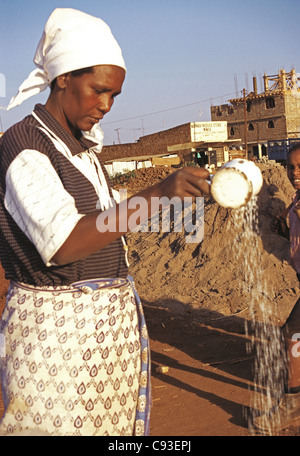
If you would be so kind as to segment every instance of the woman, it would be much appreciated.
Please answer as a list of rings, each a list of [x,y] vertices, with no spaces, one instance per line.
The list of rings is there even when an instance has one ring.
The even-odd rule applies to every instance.
[[[8,108],[14,107],[30,96],[50,86],[51,92],[45,106],[37,105],[31,115],[8,130],[1,139],[1,242],[0,258],[10,284],[1,324],[6,343],[6,357],[2,360],[1,379],[5,411],[0,427],[1,434],[46,432],[51,435],[145,435],[149,434],[150,376],[148,337],[141,305],[128,271],[124,235],[128,230],[128,220],[133,211],[128,208],[130,199],[126,201],[126,221],[114,199],[107,175],[96,154],[101,146],[101,131],[97,124],[111,108],[115,98],[121,91],[126,71],[121,51],[109,28],[102,20],[72,9],[56,9],[49,18],[34,58],[37,68],[22,85]],[[151,197],[198,196],[210,191],[207,182],[208,172],[197,167],[178,171],[157,185],[138,194],[148,202],[149,210],[145,218],[151,213]],[[99,227],[99,213],[115,218],[117,230],[103,232]],[[119,222],[122,217],[122,231]]]

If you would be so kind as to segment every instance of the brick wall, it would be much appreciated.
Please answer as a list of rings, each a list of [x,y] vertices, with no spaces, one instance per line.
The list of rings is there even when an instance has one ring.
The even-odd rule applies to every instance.
[[[103,148],[100,157],[103,162],[112,161],[122,158],[129,157],[142,156],[142,150],[138,143],[130,143],[128,144],[121,144],[117,145],[103,146]]]
[[[145,156],[152,156],[164,154],[168,154],[167,147],[176,144],[187,143],[191,141],[191,131],[190,122],[182,125],[166,130],[141,137],[136,143],[112,145],[103,147],[101,154],[101,160],[105,162],[112,160],[116,160],[119,158]]]

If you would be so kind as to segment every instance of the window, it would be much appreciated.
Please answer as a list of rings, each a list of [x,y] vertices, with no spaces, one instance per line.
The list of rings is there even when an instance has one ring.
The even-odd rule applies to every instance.
[[[271,119],[268,123],[268,128],[275,128],[274,123]]]
[[[268,97],[265,99],[266,105],[266,109],[271,109],[275,107],[275,101],[274,97]]]
[[[247,100],[246,103],[247,109],[246,107],[248,113],[249,112],[251,111],[252,104],[252,100]]]
[[[253,131],[254,129],[254,127],[252,123],[250,123],[248,127],[248,128],[249,131]]]
[[[234,133],[234,129],[235,128],[231,127],[230,132],[230,136],[234,136],[235,132]]]

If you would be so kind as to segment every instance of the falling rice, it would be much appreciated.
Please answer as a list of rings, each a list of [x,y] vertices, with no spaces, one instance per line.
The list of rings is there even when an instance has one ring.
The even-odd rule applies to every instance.
[[[272,434],[268,420],[268,413],[280,399],[283,393],[286,378],[286,358],[283,340],[280,327],[272,322],[273,318],[277,313],[276,303],[268,298],[267,284],[263,277],[260,243],[261,239],[259,228],[257,198],[253,196],[248,204],[240,209],[231,211],[231,233],[234,233],[233,247],[242,276],[242,290],[247,297],[250,311],[250,318],[245,324],[245,328],[248,339],[248,353],[255,353],[253,385],[248,386],[253,389],[251,396],[251,407],[247,417],[250,432],[255,433],[253,422],[256,415],[263,415],[265,422],[265,428],[270,436]]]

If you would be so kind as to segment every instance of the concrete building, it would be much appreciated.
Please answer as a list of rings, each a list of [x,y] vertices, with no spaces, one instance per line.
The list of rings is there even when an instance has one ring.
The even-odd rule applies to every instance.
[[[227,121],[229,139],[241,138],[243,146],[247,148],[249,158],[252,154],[261,159],[263,155],[267,155],[268,142],[273,142],[276,146],[277,142],[300,137],[300,94],[299,75],[296,74],[295,69],[288,73],[281,69],[278,74],[269,76],[265,74],[263,77],[264,89],[263,93],[258,93],[257,88],[257,81],[255,77],[253,79],[253,91],[249,93],[244,93],[242,97],[229,100],[229,103],[218,106],[211,106],[211,119],[214,121]]]

